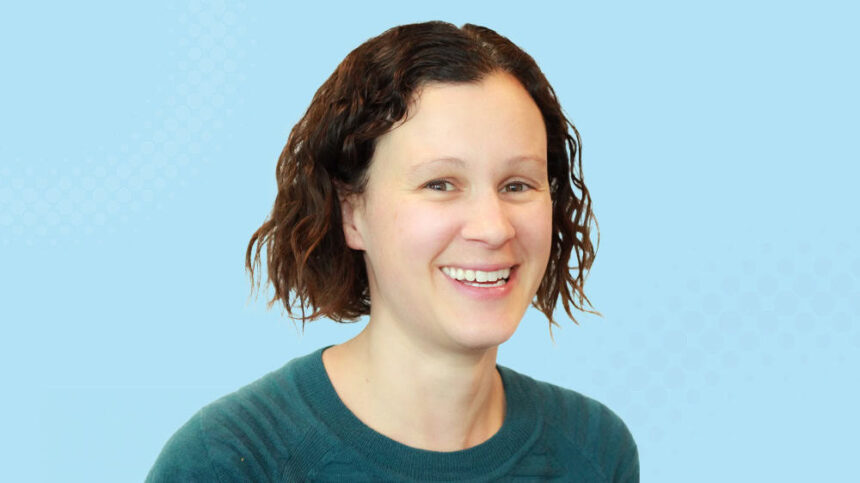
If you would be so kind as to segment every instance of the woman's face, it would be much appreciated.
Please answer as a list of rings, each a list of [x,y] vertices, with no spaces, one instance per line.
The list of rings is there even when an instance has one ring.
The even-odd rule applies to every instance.
[[[371,161],[365,193],[343,204],[346,237],[349,247],[364,251],[370,287],[371,323],[381,324],[419,345],[461,351],[486,349],[501,344],[512,335],[539,287],[550,255],[552,228],[552,206],[546,164],[547,149],[545,127],[538,107],[518,81],[507,73],[494,73],[478,84],[432,84],[423,88],[409,117],[379,138]]]

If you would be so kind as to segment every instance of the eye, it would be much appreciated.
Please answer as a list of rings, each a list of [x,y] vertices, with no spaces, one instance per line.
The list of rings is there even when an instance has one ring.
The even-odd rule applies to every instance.
[[[504,191],[509,192],[522,192],[532,188],[531,186],[523,182],[512,182],[505,185]]]
[[[435,191],[449,191],[453,190],[454,186],[450,181],[442,180],[434,180],[425,184],[424,187]]]

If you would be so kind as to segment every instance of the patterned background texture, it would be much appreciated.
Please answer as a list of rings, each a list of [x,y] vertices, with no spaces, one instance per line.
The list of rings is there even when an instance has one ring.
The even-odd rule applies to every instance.
[[[267,312],[264,297],[252,298],[243,263],[247,241],[271,208],[275,193],[274,164],[291,128],[306,109],[315,90],[354,47],[394,25],[434,19],[486,25],[515,41],[538,61],[583,137],[585,180],[591,190],[602,239],[586,291],[602,317],[585,315],[554,330],[554,345],[541,314],[530,309],[514,337],[501,347],[498,362],[539,379],[569,387],[604,402],[626,421],[639,444],[643,481],[844,481],[855,472],[860,397],[856,382],[860,358],[860,235],[858,178],[857,9],[848,2],[658,2],[540,2],[375,2],[260,5],[256,2],[160,2],[121,7],[110,2],[7,7],[0,20],[3,70],[0,93],[0,276],[4,391],[6,480],[10,472],[43,481],[135,481],[143,478],[168,437],[200,407],[299,356],[352,337],[364,325],[314,321],[303,334],[276,308]]]

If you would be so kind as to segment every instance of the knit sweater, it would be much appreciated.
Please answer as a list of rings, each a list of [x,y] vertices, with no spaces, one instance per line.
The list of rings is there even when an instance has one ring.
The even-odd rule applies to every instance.
[[[324,368],[321,356],[326,347],[292,360],[281,368],[201,409],[169,439],[147,477],[147,482],[310,481],[524,481],[639,482],[638,448],[624,422],[606,406],[577,392],[531,378],[497,364],[506,396],[506,413],[500,430],[485,442],[465,450],[441,452],[418,449],[397,442],[365,425],[340,400]]]

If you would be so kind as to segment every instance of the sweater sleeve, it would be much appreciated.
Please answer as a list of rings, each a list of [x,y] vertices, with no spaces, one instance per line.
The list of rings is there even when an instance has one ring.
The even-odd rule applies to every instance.
[[[549,432],[559,436],[568,443],[558,446],[559,457],[575,476],[576,481],[599,481],[607,483],[636,483],[640,482],[638,448],[631,432],[622,419],[607,406],[593,399],[568,389],[549,385],[549,392],[544,399],[544,412],[549,418]]]
[[[618,460],[618,464],[615,469],[612,481],[622,483],[639,483],[640,479],[640,474],[638,448],[632,435],[626,425],[619,418],[617,421],[617,436],[619,441]]]
[[[581,422],[589,429],[587,437],[582,439],[587,442],[592,461],[602,470],[607,482],[615,483],[640,483],[638,447],[630,430],[621,418],[612,410],[598,401],[586,397],[582,399],[588,409],[583,411],[585,417]]]
[[[202,427],[201,415],[199,412],[184,425],[168,440],[150,471],[145,481],[149,483],[174,482],[215,482],[219,481],[217,474],[213,470]]]

